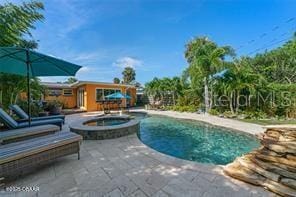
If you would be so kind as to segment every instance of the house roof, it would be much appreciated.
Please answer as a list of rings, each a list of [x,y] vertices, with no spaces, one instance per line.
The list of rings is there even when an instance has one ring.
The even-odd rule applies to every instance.
[[[116,84],[108,82],[103,82],[87,81],[78,81],[74,83],[70,86],[76,87],[82,85],[90,84],[99,85],[109,85],[119,87],[117,86],[124,87],[129,87],[133,88],[135,87],[134,85],[122,84]]]
[[[87,81],[77,81],[77,82],[70,84],[61,83],[45,82],[41,82],[41,84],[49,88],[72,88],[77,87],[83,85],[89,84],[102,85],[107,85],[119,87],[129,87],[133,88],[136,86],[125,84],[116,84],[107,82],[103,82]]]
[[[71,86],[72,84],[59,83],[49,82],[41,82],[41,85],[43,85],[49,88],[71,88]]]

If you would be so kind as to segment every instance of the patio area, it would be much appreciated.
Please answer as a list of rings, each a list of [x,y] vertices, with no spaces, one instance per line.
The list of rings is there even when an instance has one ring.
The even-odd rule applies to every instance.
[[[77,155],[68,156],[60,159],[53,163],[29,175],[19,179],[9,184],[12,186],[23,187],[21,186],[35,187],[39,187],[39,192],[0,193],[3,196],[106,196],[201,196],[205,197],[209,196],[273,196],[275,195],[261,188],[250,185],[233,179],[224,175],[222,171],[222,166],[200,164],[195,162],[186,161],[162,154],[148,147],[141,142],[135,134],[111,140],[93,140],[83,141],[81,148],[81,159],[77,161]],[[66,123],[62,132],[69,131],[68,124],[78,119],[82,116],[87,116],[94,115],[94,113],[81,113],[66,116]]]

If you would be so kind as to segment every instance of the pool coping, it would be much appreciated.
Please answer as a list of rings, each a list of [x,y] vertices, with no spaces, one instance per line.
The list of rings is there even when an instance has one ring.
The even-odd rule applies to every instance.
[[[122,124],[110,126],[91,126],[85,125],[82,123],[93,121],[98,119],[102,119],[106,117],[108,118],[109,117],[115,118],[119,117],[123,118],[127,118],[130,116],[126,115],[120,115],[122,116],[116,115],[97,115],[99,116],[95,116],[82,118],[75,122],[70,125],[69,126],[70,129],[81,130],[86,130],[91,132],[93,131],[102,132],[108,130],[119,129],[126,128],[132,126],[133,126],[139,123],[139,120],[133,119],[129,119],[131,120],[127,122]]]
[[[136,119],[132,118],[128,115],[98,115],[100,116],[95,116],[85,117],[78,120],[69,125],[70,131],[78,134],[82,136],[84,141],[85,140],[100,140],[113,139],[129,135],[133,133],[137,133],[140,128],[140,121]],[[91,126],[84,124],[91,121],[93,121],[103,119],[117,119],[115,118],[127,120],[129,121],[118,125],[98,126]]]
[[[243,132],[247,134],[250,134],[257,137],[262,134],[265,130],[264,126],[252,123],[241,122],[241,121],[230,119],[222,118],[215,116],[202,114],[190,113],[186,112],[164,111],[149,110],[141,109],[130,110],[133,112],[145,112],[149,115],[161,115],[171,117],[178,119],[189,120],[197,121],[208,124],[214,126],[232,130],[235,132]]]

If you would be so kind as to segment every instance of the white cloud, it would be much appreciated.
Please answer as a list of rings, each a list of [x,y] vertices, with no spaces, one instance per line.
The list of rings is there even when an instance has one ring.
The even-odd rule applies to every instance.
[[[80,73],[86,73],[91,72],[91,68],[87,67],[88,66],[84,66],[80,69],[79,69],[78,73],[82,74]]]
[[[102,50],[97,50],[93,52],[90,52],[72,53],[70,58],[74,60],[73,61],[78,63],[82,65],[90,65],[94,64],[100,60],[101,60],[107,57],[106,53]]]
[[[39,77],[42,82],[62,82],[66,81],[68,77],[58,77],[52,76],[54,77]]]
[[[131,67],[134,68],[143,66],[143,62],[141,60],[134,58],[126,56],[127,57],[123,57],[116,60],[113,64],[115,66],[123,68],[127,67]]]

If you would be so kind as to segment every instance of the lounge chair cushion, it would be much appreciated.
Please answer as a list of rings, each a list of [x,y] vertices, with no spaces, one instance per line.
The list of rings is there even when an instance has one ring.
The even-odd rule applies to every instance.
[[[0,164],[1,164],[16,160],[36,154],[65,145],[76,142],[80,142],[82,141],[82,137],[81,136],[71,132],[60,132],[58,133],[46,136],[23,141],[9,144],[3,145],[0,146]]]
[[[0,120],[10,128],[14,128],[18,127],[18,123],[10,116],[1,108],[0,109]]]
[[[15,112],[15,114],[19,116],[19,118],[23,119],[24,120],[28,120],[29,118],[28,114],[24,111],[17,105],[10,105],[9,107],[11,110]],[[65,116],[66,115],[54,115],[52,116],[37,117],[33,117],[30,119],[34,121],[37,120],[51,119],[58,118],[63,119],[64,122]]]
[[[10,128],[14,129],[17,128],[21,128],[30,126],[28,121],[24,122],[17,122],[13,119],[1,108],[0,109],[0,119],[4,124]],[[64,121],[61,119],[55,118],[57,119],[49,119],[41,120],[31,121],[31,126],[36,126],[40,125],[53,124],[61,127],[60,128],[61,130],[62,126],[62,125]]]
[[[23,128],[10,130],[8,131],[4,131],[0,132],[0,143],[3,144],[9,143],[12,142],[20,141],[25,139],[32,138],[37,136],[44,135],[52,133],[59,131],[59,127],[55,125],[40,125],[42,126],[38,126]]]
[[[18,105],[10,105],[9,108],[15,112],[17,113],[15,114],[19,116],[19,118],[24,119],[29,119],[29,118],[28,114],[21,109]]]
[[[55,118],[57,119],[51,119],[41,120],[37,120],[31,121],[31,126],[35,126],[48,124],[52,124],[56,125],[61,126],[63,122],[63,120],[61,119]],[[29,126],[29,122],[27,120],[26,122],[22,122],[18,123],[18,126],[16,127],[20,128],[27,127]]]

